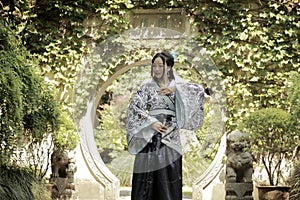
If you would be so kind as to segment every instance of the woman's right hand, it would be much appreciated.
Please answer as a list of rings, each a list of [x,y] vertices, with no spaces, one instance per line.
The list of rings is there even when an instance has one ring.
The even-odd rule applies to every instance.
[[[167,95],[172,93],[176,91],[176,88],[174,87],[161,87],[159,91],[158,92],[159,94],[163,94]]]
[[[166,126],[160,122],[156,122],[151,125],[152,129],[153,129],[158,132],[162,134],[164,134],[166,132],[167,128],[167,126]]]

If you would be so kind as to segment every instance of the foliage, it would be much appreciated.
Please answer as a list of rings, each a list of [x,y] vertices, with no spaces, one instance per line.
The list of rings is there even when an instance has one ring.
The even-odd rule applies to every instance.
[[[82,63],[83,56],[89,52],[88,47],[93,47],[93,43],[100,42],[108,37],[128,28],[129,25],[124,16],[128,8],[132,7],[129,1],[101,1],[97,2],[93,1],[63,1],[53,0],[47,1],[44,0],[40,1],[14,1],[4,2],[0,5],[4,8],[1,14],[17,32],[20,36],[24,44],[30,52],[39,58],[40,62],[39,66],[43,75],[47,77],[49,82],[55,86],[59,91],[57,98],[65,105],[64,109],[72,112],[72,90],[73,86],[76,81],[76,77]]]
[[[53,140],[54,140],[55,147],[66,150],[70,151],[75,149],[79,141],[79,136],[77,133],[77,131],[75,123],[74,124],[73,120],[66,111],[61,110],[61,112],[57,119],[59,119],[58,120],[60,124],[59,129],[55,132]]]
[[[1,22],[1,26],[0,33],[1,37],[0,62],[0,111],[0,167],[15,165],[27,166],[33,169],[37,177],[44,177],[49,166],[49,157],[54,143],[58,146],[63,146],[68,149],[75,148],[76,140],[69,140],[69,144],[66,145],[56,139],[60,137],[56,136],[63,127],[67,127],[68,131],[72,131],[74,136],[74,129],[68,125],[70,121],[61,118],[63,113],[60,106],[53,96],[54,92],[49,85],[44,82],[37,67],[37,62],[25,48],[12,31]]]
[[[199,29],[198,40],[200,44],[211,51],[213,58],[223,75],[224,83],[226,88],[228,115],[227,130],[233,130],[246,114],[260,108],[269,107],[284,107],[286,103],[286,80],[288,77],[288,72],[292,70],[299,71],[299,39],[297,35],[299,27],[299,7],[295,1],[277,2],[266,0],[248,3],[239,1],[197,1],[198,5],[193,4],[187,5],[195,19],[195,23]]]
[[[18,1],[2,3],[3,10],[0,14],[8,21],[12,21],[15,28],[28,48],[43,60],[41,67],[43,72],[60,91],[58,98],[69,105],[72,98],[71,90],[83,56],[88,52],[86,44],[103,41],[108,37],[121,32],[129,27],[129,23],[125,14],[132,9],[143,8],[183,8],[198,30],[195,34],[200,45],[209,50],[223,77],[227,92],[228,114],[227,130],[234,130],[247,112],[251,112],[257,109],[270,106],[284,108],[286,104],[286,81],[289,70],[299,71],[299,40],[297,36],[299,26],[299,6],[296,0],[275,2],[270,0],[255,1],[250,3],[225,0],[214,0],[176,1],[172,0],[162,1],[102,1],[98,2],[92,1],[59,1],[53,0],[49,1],[28,2]],[[108,73],[111,69],[107,69],[104,73]]]
[[[109,35],[115,34],[129,26],[123,17],[126,11],[127,7],[130,7],[130,3],[126,1],[105,1],[97,3],[93,1],[63,1],[51,0],[49,1],[38,1],[34,2],[12,1],[0,3],[3,9],[1,14],[11,27],[17,32],[27,49],[39,60],[39,64],[35,67],[39,67],[42,75],[46,77],[47,82],[54,86],[58,92],[56,92],[56,97],[61,103],[64,111],[62,115],[56,118],[61,122],[63,122],[54,137],[55,144],[66,149],[74,149],[79,139],[75,131],[75,127],[70,116],[72,111],[72,98],[73,86],[76,80],[76,77],[82,63],[82,56],[88,52],[88,48],[86,44],[92,45],[92,43],[103,40]],[[96,20],[97,25],[93,24]]]
[[[195,33],[198,43],[210,51],[212,56],[222,75],[226,89],[227,103],[227,114],[228,118],[227,127],[228,130],[234,130],[239,123],[246,114],[260,108],[269,107],[276,107],[287,108],[286,95],[287,79],[290,71],[299,71],[298,41],[297,32],[299,25],[299,8],[294,1],[278,3],[266,0],[262,1],[249,3],[226,1],[162,1],[147,1],[143,2],[137,1],[133,2],[134,8],[165,8],[184,7],[186,12],[194,21],[194,25],[198,28],[199,32]],[[107,68],[106,74],[111,69]]]
[[[170,0],[166,1],[134,1],[135,7],[152,8],[165,8],[184,7],[185,11],[193,21],[199,32],[194,33],[200,45],[209,50],[222,75],[226,89],[227,101],[228,115],[227,127],[228,131],[234,130],[246,114],[255,110],[266,107],[280,107],[285,109],[286,103],[286,81],[290,71],[296,71],[299,73],[299,39],[298,35],[300,16],[299,2],[297,0],[285,1],[277,1],[267,0],[247,2],[243,1],[219,0],[213,0],[177,1]]]
[[[3,48],[0,52],[1,56],[1,69],[0,73],[1,81],[0,93],[1,95],[0,101],[1,108],[0,112],[1,118],[1,164],[9,162],[9,160],[15,150],[31,140],[38,142],[42,140],[46,134],[57,130],[58,124],[56,120],[58,113],[55,107],[57,106],[50,92],[43,83],[43,81],[33,69],[33,60],[30,60],[29,55],[22,47],[18,40],[9,35],[12,33],[10,32],[2,26],[1,31]]]
[[[108,148],[116,150],[126,150],[127,143],[126,142],[125,124],[124,123],[120,123],[119,118],[115,117],[111,110],[111,109],[108,105],[104,105],[102,110],[98,110],[98,111],[100,115],[100,124],[99,129],[95,135],[95,140],[97,144],[98,148]]]
[[[203,156],[211,162],[214,158],[218,150],[221,137],[224,130],[224,123],[222,123],[222,117],[220,112],[219,111],[219,105],[213,103],[211,99],[211,97],[208,97],[207,101],[205,101],[204,105],[204,122],[202,127],[198,129],[195,133],[198,140],[201,145],[201,147],[200,151],[201,151]]]
[[[94,43],[98,43],[113,35],[118,34],[130,27],[126,15],[131,9],[146,8],[182,8],[198,30],[195,35],[199,45],[209,50],[221,73],[226,90],[227,112],[227,131],[234,130],[247,114],[259,109],[269,107],[276,107],[291,111],[294,117],[299,117],[299,98],[297,98],[297,80],[291,88],[288,79],[291,71],[299,74],[299,41],[300,13],[298,0],[281,1],[263,0],[250,2],[226,0],[202,0],[184,1],[180,0],[152,1],[129,1],[125,0],[99,1],[73,1],[44,0],[40,1],[2,1],[0,14],[21,38],[26,47],[41,60],[41,71],[58,90],[57,97],[64,105],[63,109],[72,112],[72,90],[84,56],[94,47]],[[113,58],[106,58],[106,54],[95,56],[95,62],[104,67],[95,69],[85,65],[82,74],[89,74],[82,82],[85,87],[79,89],[75,92],[83,95],[76,104],[84,108],[86,101],[90,100],[90,94],[116,72],[118,67],[128,65],[150,57],[152,54],[145,44],[144,48],[135,49],[129,47],[123,55],[117,55]],[[21,92],[17,86],[21,83],[16,80],[11,87],[10,94],[17,94]],[[22,109],[16,109],[14,114],[10,113],[15,122],[22,117]],[[11,104],[18,104],[21,100],[14,97]],[[15,124],[14,129],[22,129],[22,124]],[[289,94],[291,92],[295,94],[295,98]],[[62,141],[65,136],[59,134]],[[10,73],[11,78],[16,75]],[[82,113],[73,113],[77,116]],[[211,80],[215,78],[208,75]],[[10,120],[6,124],[14,122]]]
[[[6,200],[26,200],[30,199],[39,200],[50,200],[51,196],[50,191],[47,190],[45,184],[40,180],[36,178],[35,173],[25,168],[2,168],[0,172],[0,193],[1,199]]]
[[[114,154],[114,158],[111,162],[106,164],[107,166],[111,171],[119,180],[122,187],[130,187],[132,182],[132,175],[134,159],[134,156],[129,156],[127,151],[115,151]]]
[[[290,75],[289,82],[287,90],[288,97],[289,109],[293,115],[294,118],[300,122],[300,74],[297,72],[294,71],[290,73]]]
[[[300,109],[300,77],[299,73],[295,72],[294,71],[291,75],[290,80],[290,84],[288,88],[288,98],[290,105],[290,110],[294,119],[294,120],[298,122],[297,126],[297,130],[299,133],[299,129]],[[300,163],[299,158],[298,161],[293,165],[294,169],[293,173],[290,177],[290,178],[289,182],[291,186],[290,195],[290,199],[293,200],[300,199]],[[298,139],[298,143],[294,142],[298,144],[298,151],[296,151],[296,155],[299,154],[300,143]]]
[[[290,195],[290,200],[296,200],[300,199],[300,163],[299,161],[294,165],[294,169],[293,173],[290,178],[289,182],[291,186]]]
[[[212,160],[208,158],[203,157],[203,154],[202,149],[200,146],[196,146],[190,145],[191,150],[190,148],[189,152],[183,155],[182,166],[183,186],[186,186],[191,187],[196,178],[201,176],[205,171],[210,164]]]
[[[279,184],[283,162],[287,162],[292,156],[293,152],[297,146],[297,143],[294,141],[299,141],[300,135],[295,129],[296,122],[292,118],[291,114],[281,109],[273,108],[268,108],[266,109],[262,109],[252,113],[244,119],[242,126],[243,130],[248,134],[247,139],[250,141],[251,147],[250,146],[251,151],[258,161],[261,160],[267,172],[270,184],[275,185]]]

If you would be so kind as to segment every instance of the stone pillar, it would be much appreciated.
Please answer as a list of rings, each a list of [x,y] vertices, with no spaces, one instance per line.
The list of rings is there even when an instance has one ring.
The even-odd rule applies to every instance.
[[[252,183],[253,166],[252,164],[253,160],[252,155],[244,149],[247,147],[248,143],[244,138],[245,134],[237,130],[228,134],[227,139],[227,143],[226,154],[227,158],[226,163],[226,182],[225,186],[226,192],[226,200],[253,200],[253,181]]]

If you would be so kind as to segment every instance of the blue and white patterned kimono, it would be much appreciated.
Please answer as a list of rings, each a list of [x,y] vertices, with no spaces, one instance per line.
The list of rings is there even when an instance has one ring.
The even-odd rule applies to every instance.
[[[145,199],[166,200],[174,200],[182,198],[181,189],[182,184],[181,175],[181,168],[182,150],[180,140],[179,129],[195,130],[201,126],[203,122],[204,110],[204,89],[199,84],[191,84],[176,76],[175,79],[170,82],[169,87],[176,87],[176,92],[166,95],[157,93],[160,88],[156,82],[152,80],[142,85],[142,86],[134,96],[128,108],[127,115],[126,129],[127,133],[128,151],[132,154],[136,154],[132,186],[132,199],[136,199],[141,200]],[[167,132],[161,135],[151,128],[152,123],[160,121],[168,127]],[[177,180],[178,184],[174,184],[176,181]]]
[[[169,128],[162,140],[162,142],[181,153],[180,139],[178,132],[178,128],[190,130],[194,130],[200,127],[203,123],[204,109],[203,105],[204,97],[204,91],[201,85],[188,83],[176,76],[176,80],[181,79],[177,83],[174,79],[170,84],[169,87],[176,86],[176,93],[169,95],[164,95],[158,94],[159,87],[155,81],[153,81],[144,84],[133,98],[128,108],[127,117],[127,131],[128,151],[132,154],[136,154],[144,148],[148,142],[150,142],[152,137],[156,132],[150,127],[154,122],[159,121],[153,116],[160,114],[165,114],[174,116],[173,124]]]

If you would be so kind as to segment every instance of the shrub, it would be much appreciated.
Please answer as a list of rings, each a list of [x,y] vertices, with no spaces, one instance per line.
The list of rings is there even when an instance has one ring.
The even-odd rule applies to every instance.
[[[44,183],[40,180],[36,178],[35,173],[25,168],[2,168],[0,174],[0,196],[2,200],[50,200],[51,196],[50,191],[47,190]]]
[[[250,142],[251,146],[250,148],[257,161],[261,160],[268,175],[270,185],[278,185],[282,174],[281,170],[283,163],[292,157],[293,152],[297,146],[297,142],[294,142],[299,140],[299,132],[296,131],[296,123],[291,114],[281,109],[273,108],[265,108],[252,113],[243,121],[242,128],[248,134],[248,138]]]
[[[300,161],[299,161],[295,164],[293,173],[291,177],[290,178],[291,189],[290,192],[290,200],[299,200],[300,198]]]

